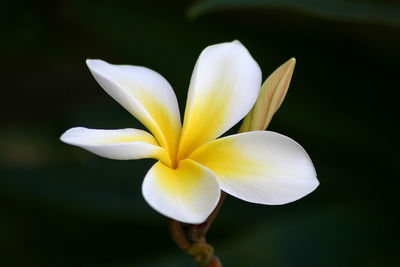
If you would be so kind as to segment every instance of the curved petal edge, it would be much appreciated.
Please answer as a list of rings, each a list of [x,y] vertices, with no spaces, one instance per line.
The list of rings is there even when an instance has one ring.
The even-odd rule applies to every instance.
[[[142,185],[142,194],[149,205],[158,212],[168,217],[181,222],[193,224],[199,224],[205,221],[215,208],[220,198],[220,188],[215,176],[211,171],[195,162],[191,160],[182,160],[176,169],[172,169],[158,161],[151,169],[150,169],[145,178]]]
[[[171,86],[163,76],[152,70],[141,66],[121,65],[114,65],[101,60],[88,59],[86,63],[94,77],[104,90],[142,123],[155,137],[161,146],[163,146],[171,155],[175,155],[181,130],[181,122],[178,104],[176,96]]]
[[[186,157],[195,149],[201,145],[215,139],[227,131],[237,123],[250,111],[256,100],[261,86],[261,70],[246,48],[238,41],[234,41],[229,43],[223,43],[210,46],[204,49],[197,60],[191,79],[189,89],[181,140],[179,146],[178,158],[182,159]]]
[[[190,158],[195,161],[205,166],[214,172],[218,179],[222,190],[236,197],[249,202],[272,205],[285,204],[297,200],[314,191],[319,184],[313,164],[310,158],[304,149],[297,143],[288,137],[274,132],[266,131],[254,131],[233,135],[216,140],[206,144],[194,151]]]
[[[60,137],[61,141],[68,144],[80,147],[93,153],[100,156],[111,159],[124,160],[128,160],[146,158],[153,158],[168,162],[170,161],[169,156],[163,148],[159,146],[155,138],[149,133],[145,131],[132,128],[115,130],[91,129],[80,127],[76,127],[68,130]]]

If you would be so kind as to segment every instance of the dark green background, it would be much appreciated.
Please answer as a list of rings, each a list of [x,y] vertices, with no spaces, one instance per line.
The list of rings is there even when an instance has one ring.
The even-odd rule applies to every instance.
[[[104,92],[92,77],[84,62],[86,58],[100,58],[114,63],[146,66],[162,74],[173,86],[183,112],[191,72],[201,50],[211,44],[239,39],[249,50],[262,69],[264,79],[277,67],[291,57],[296,57],[297,65],[287,97],[268,128],[291,137],[303,145],[313,159],[321,185],[311,194],[297,202],[282,206],[266,206],[250,204],[228,196],[207,237],[226,266],[399,266],[398,197],[399,191],[398,100],[400,14],[398,1],[324,1],[275,1],[226,1],[196,6],[190,1],[148,1],[9,1],[2,3],[0,14],[1,83],[0,130],[0,266],[194,266],[170,239],[166,227],[166,219],[151,209],[142,198],[140,190],[141,182],[153,160],[115,161],[100,158],[81,149],[63,144],[57,139],[67,129],[74,126],[109,128],[142,127],[135,119]]]

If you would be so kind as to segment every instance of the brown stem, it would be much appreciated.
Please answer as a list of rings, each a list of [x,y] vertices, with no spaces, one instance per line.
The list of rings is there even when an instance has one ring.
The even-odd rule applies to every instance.
[[[205,237],[206,234],[211,225],[215,218],[218,213],[219,210],[222,205],[224,198],[225,200],[226,193],[222,190],[221,193],[219,201],[217,205],[213,211],[209,216],[206,221],[199,225],[191,225],[189,228],[189,238],[194,241],[201,238]]]
[[[172,237],[172,238],[178,246],[180,248],[185,251],[186,251],[190,248],[192,244],[191,243],[188,239],[183,229],[182,224],[178,221],[171,219],[168,222],[168,228]]]
[[[220,199],[216,207],[204,223],[198,225],[192,224],[183,224],[180,222],[170,219],[168,223],[168,228],[171,234],[172,238],[175,242],[182,250],[186,251],[199,266],[204,267],[222,267],[222,265],[218,258],[214,255],[214,251],[213,247],[206,242],[205,236],[209,228],[216,216],[221,206],[226,194],[225,192],[221,192]]]
[[[223,267],[222,264],[218,258],[219,257],[213,256],[212,258],[207,265],[203,266],[206,267]]]

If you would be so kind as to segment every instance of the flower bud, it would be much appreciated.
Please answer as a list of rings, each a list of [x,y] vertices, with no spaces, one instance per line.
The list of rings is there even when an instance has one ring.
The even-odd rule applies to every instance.
[[[251,110],[244,119],[239,132],[253,131],[260,130],[265,130],[269,124],[273,116],[280,106],[286,95],[289,86],[296,62],[295,58],[291,58],[272,73],[263,84],[261,88],[255,104]]]

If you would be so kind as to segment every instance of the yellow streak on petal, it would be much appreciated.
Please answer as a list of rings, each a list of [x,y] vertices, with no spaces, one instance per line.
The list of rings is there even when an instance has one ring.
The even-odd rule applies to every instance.
[[[175,161],[176,153],[181,130],[181,125],[176,123],[176,119],[174,115],[164,103],[159,103],[150,90],[146,90],[146,88],[137,88],[138,84],[131,84],[128,80],[124,80],[123,77],[118,77],[123,86],[144,108],[148,116],[138,118],[154,135],[161,146],[167,150],[172,161]],[[131,88],[135,88],[135,90],[128,90]],[[119,75],[116,72],[115,75]]]
[[[135,132],[130,132],[129,134],[123,135],[105,135],[98,140],[98,145],[102,145],[122,143],[142,142],[153,145],[158,148],[156,152],[153,157],[161,161],[165,164],[169,166],[173,166],[173,163],[170,156],[166,150],[160,146],[156,139],[150,134],[144,131],[139,130]]]
[[[175,162],[177,147],[179,141],[181,130],[181,124],[179,116],[179,112],[174,111],[175,106],[168,106],[169,101],[164,101],[163,97],[170,98],[169,94],[162,96],[163,91],[154,90],[164,82],[147,83],[145,77],[143,80],[132,78],[129,74],[129,68],[137,68],[137,71],[141,71],[144,76],[149,75],[149,80],[162,78],[156,78],[155,74],[150,74],[140,67],[124,65],[113,65],[102,61],[94,60],[98,63],[89,64],[90,70],[97,74],[95,76],[106,85],[110,83],[121,89],[117,90],[106,90],[110,95],[115,95],[118,102],[125,103],[128,108],[138,120],[142,122],[153,134],[161,146],[167,151],[172,162]],[[161,87],[160,90],[168,90],[168,88]],[[131,109],[128,107],[132,105],[136,108]],[[132,99],[127,96],[132,96]]]
[[[181,140],[179,145],[178,160],[186,158],[190,155],[190,153],[200,146],[216,138],[227,120],[229,109],[232,105],[229,97],[229,93],[231,86],[221,82],[218,90],[211,90],[207,91],[214,94],[196,95],[194,107],[185,114],[185,123],[183,128]]]
[[[186,203],[190,201],[192,197],[192,193],[195,192],[201,183],[205,170],[195,163],[190,160],[184,160],[180,161],[178,167],[175,169],[170,168],[164,164],[158,163],[154,166],[154,176],[157,177],[160,189],[167,193],[175,201],[182,202]]]
[[[143,131],[138,131],[134,133],[130,133],[129,135],[103,135],[105,136],[100,139],[98,144],[101,145],[107,144],[124,143],[128,143],[132,142],[141,141],[155,146],[159,146],[159,145],[156,139],[150,134]]]
[[[189,158],[205,166],[211,170],[217,175],[219,179],[223,179],[223,177],[218,176],[218,174],[224,174],[222,175],[236,178],[249,177],[255,176],[262,170],[268,169],[268,167],[251,157],[251,155],[245,154],[233,138],[222,138],[209,143],[201,147],[192,153]]]
[[[176,155],[179,138],[181,130],[181,125],[175,125],[174,121],[174,117],[168,109],[168,108],[161,104],[156,102],[156,100],[151,95],[147,94],[138,94],[134,96],[146,108],[152,119],[151,121],[143,119],[140,121],[154,134],[161,146],[167,150],[172,162],[176,162]],[[139,91],[145,91],[144,89]]]

